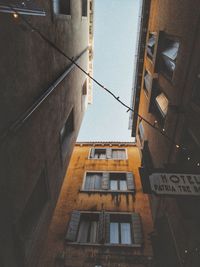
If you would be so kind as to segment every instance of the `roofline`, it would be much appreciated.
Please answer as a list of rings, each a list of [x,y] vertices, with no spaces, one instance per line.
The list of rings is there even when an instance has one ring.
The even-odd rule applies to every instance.
[[[137,115],[139,108],[139,103],[141,87],[142,78],[143,70],[144,59],[146,43],[147,31],[148,27],[149,19],[150,8],[151,0],[143,0],[143,5],[142,10],[140,27],[139,38],[138,49],[137,53],[136,70],[133,80],[133,95],[132,100],[133,106],[135,113],[132,114],[132,129],[131,136],[134,137],[136,136],[137,120],[138,116]]]
[[[109,146],[107,145],[112,146],[136,146],[136,143],[132,142],[128,142],[114,141],[85,141],[81,142],[76,142],[76,144],[74,145],[79,146],[92,146],[90,145],[95,146],[95,145],[98,146],[96,145],[105,146]]]

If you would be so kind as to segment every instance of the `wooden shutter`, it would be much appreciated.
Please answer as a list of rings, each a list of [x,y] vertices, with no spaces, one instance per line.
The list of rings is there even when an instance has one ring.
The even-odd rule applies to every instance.
[[[105,243],[109,243],[110,241],[110,215],[109,213],[105,213],[104,216],[104,235],[105,233],[104,241]]]
[[[70,241],[75,242],[76,240],[77,233],[79,225],[80,219],[80,215],[82,214],[78,211],[73,211],[71,216],[67,231],[67,233],[65,239]]]
[[[110,189],[109,188],[109,173],[107,172],[103,172],[102,174],[102,178],[101,189],[106,190]]]
[[[107,159],[111,159],[112,157],[112,149],[111,148],[107,148],[106,151],[106,157]]]
[[[95,158],[95,148],[91,148],[90,154],[90,158]]]
[[[134,178],[132,173],[130,172],[128,173],[126,173],[127,186],[128,190],[135,190]]]
[[[141,219],[139,213],[134,213],[131,215],[132,219],[132,229],[134,244],[137,245],[141,246],[143,243],[143,237],[142,228]]]
[[[98,229],[97,236],[97,242],[99,243],[103,243],[104,241],[104,212],[102,211],[99,215]]]

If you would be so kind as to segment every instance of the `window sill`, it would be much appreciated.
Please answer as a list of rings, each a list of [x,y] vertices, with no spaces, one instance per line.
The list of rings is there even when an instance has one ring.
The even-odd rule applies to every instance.
[[[85,246],[100,247],[104,247],[113,248],[111,247],[118,248],[142,248],[142,244],[129,244],[131,245],[127,244],[111,244],[107,243],[103,244],[91,243],[86,243],[70,242],[66,241],[66,244],[74,246]]]
[[[125,191],[115,190],[86,190],[82,189],[78,191],[81,193],[94,194],[96,193],[101,194],[114,194],[116,193],[128,195],[126,194],[135,194],[136,192],[136,190],[129,190]]]
[[[71,19],[71,15],[59,14],[54,14],[55,19],[60,20],[70,20]]]
[[[88,18],[88,16],[82,16],[82,20],[87,20]]]
[[[120,160],[125,161],[127,160],[127,158],[123,159],[125,158],[90,158],[90,157],[87,159],[92,160],[114,160],[115,161],[117,160],[120,161],[118,160],[122,161]]]

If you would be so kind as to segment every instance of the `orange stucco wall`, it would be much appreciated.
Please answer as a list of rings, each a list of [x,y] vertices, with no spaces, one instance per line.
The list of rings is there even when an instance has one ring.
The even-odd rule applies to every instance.
[[[64,264],[64,260],[66,265],[57,265],[60,266],[95,266],[96,256],[101,254],[101,262],[105,257],[104,266],[148,266],[146,265],[140,265],[134,255],[144,257],[146,262],[149,256],[152,256],[152,249],[148,234],[153,231],[152,226],[152,220],[149,205],[148,197],[142,191],[138,170],[140,163],[139,150],[134,146],[112,146],[112,148],[126,148],[128,157],[126,160],[108,160],[88,159],[90,149],[91,145],[76,145],[74,149],[70,164],[65,178],[61,192],[53,218],[49,232],[41,266],[57,266],[56,264]],[[108,211],[138,212],[141,214],[144,236],[144,245],[143,249],[129,248],[111,248],[99,248],[93,245],[84,246],[78,245],[75,246],[67,245],[64,240],[70,215],[73,210],[82,210],[101,211],[102,209]],[[119,203],[116,205],[116,199],[112,194],[86,193],[80,192],[84,177],[86,171],[116,171],[133,172],[135,178],[136,190],[136,194],[118,194]],[[102,249],[105,253],[107,256],[102,256]],[[91,262],[86,260],[89,256]],[[100,146],[102,148],[107,148],[106,144],[104,147]],[[123,257],[124,254],[128,256]],[[95,146],[97,149],[99,146]],[[112,256],[113,258],[108,258]],[[117,265],[119,263],[122,265]]]

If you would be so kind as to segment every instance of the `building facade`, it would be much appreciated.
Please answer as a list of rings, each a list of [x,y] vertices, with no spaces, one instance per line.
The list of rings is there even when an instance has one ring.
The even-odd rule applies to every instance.
[[[141,58],[140,63],[143,67],[136,72],[136,81],[134,89],[133,106],[143,118],[138,117],[136,113],[132,115],[132,135],[136,137],[138,146],[141,151],[142,165],[140,172],[144,192],[149,194],[155,229],[152,239],[155,244],[155,255],[158,266],[186,267],[197,267],[200,263],[200,235],[199,228],[200,216],[196,209],[200,203],[200,192],[199,188],[200,180],[200,160],[199,93],[199,74],[200,60],[199,56],[200,36],[199,20],[200,16],[200,1],[170,1],[152,0],[149,11],[145,10],[149,15],[148,29],[145,24],[141,24],[142,33],[146,31],[146,39],[140,42],[140,47],[145,47],[145,51]]]
[[[0,104],[0,115],[1,119],[0,132],[0,156],[1,160],[0,177],[1,214],[0,253],[0,265],[4,267],[11,267],[36,266],[49,224],[60,190],[87,104],[91,99],[92,84],[90,84],[86,75],[78,69],[74,63],[78,64],[87,72],[92,72],[92,56],[93,44],[88,41],[93,39],[93,31],[88,32],[93,20],[93,1],[65,1],[59,0],[45,1],[16,1],[12,0],[0,5],[1,30],[0,34],[1,40],[0,49],[1,53],[0,82],[1,93]],[[73,62],[67,59],[62,51],[69,57],[73,58]]]
[[[141,192],[141,186],[138,169],[140,165],[139,153],[137,147],[130,143],[100,143],[91,143],[77,143],[75,147],[54,214],[49,231],[41,261],[39,266],[44,267],[62,266],[79,267],[95,267],[93,266],[110,267],[133,267],[153,266],[153,259],[152,248],[149,234],[153,231],[149,202],[147,196]]]

